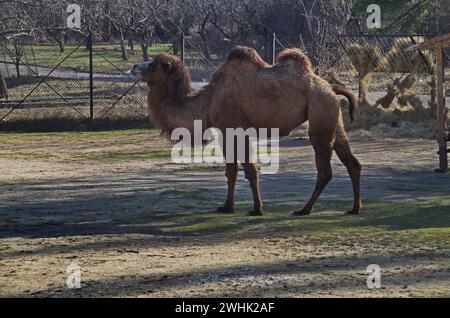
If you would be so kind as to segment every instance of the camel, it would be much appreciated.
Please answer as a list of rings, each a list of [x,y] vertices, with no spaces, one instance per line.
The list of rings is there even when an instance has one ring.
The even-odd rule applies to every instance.
[[[137,75],[149,86],[148,104],[150,119],[161,128],[161,134],[168,135],[176,128],[182,127],[193,131],[193,120],[202,120],[204,129],[211,127],[224,131],[228,128],[256,128],[278,128],[281,136],[289,136],[294,129],[309,120],[310,126],[309,130],[310,140],[315,151],[317,174],[316,186],[310,199],[302,210],[293,213],[298,216],[308,216],[320,195],[332,178],[331,161],[333,149],[347,169],[353,184],[354,200],[353,209],[347,214],[356,215],[361,213],[360,183],[361,165],[352,153],[345,130],[339,95],[345,96],[350,102],[350,117],[354,121],[357,99],[350,91],[338,86],[333,86],[321,78],[314,74],[309,58],[299,49],[287,49],[279,53],[276,66],[271,66],[264,61],[254,49],[243,47],[235,47],[226,60],[212,76],[210,83],[196,94],[191,94],[191,79],[187,68],[178,57],[166,54],[157,55],[151,61],[135,64],[130,73]],[[246,161],[241,163],[252,191],[254,204],[253,210],[249,212],[250,216],[263,216],[263,204],[260,193],[259,182],[259,173],[257,165]],[[217,209],[220,213],[233,213],[235,204],[234,195],[239,166],[237,161],[226,165],[226,176],[228,180],[228,194],[225,204]],[[226,154],[225,145],[222,153]]]

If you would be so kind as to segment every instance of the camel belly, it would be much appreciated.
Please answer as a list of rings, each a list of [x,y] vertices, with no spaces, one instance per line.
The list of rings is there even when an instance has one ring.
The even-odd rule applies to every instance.
[[[291,131],[302,124],[307,121],[307,98],[289,87],[284,86],[262,92],[261,90],[251,92],[250,97],[247,102],[241,105],[246,116],[251,122],[252,127],[259,128],[279,128],[281,136],[289,135]]]
[[[307,120],[306,113],[297,105],[284,103],[270,104],[263,100],[256,100],[253,108],[246,106],[243,107],[246,116],[250,122],[250,126],[256,128],[280,128],[280,135],[289,135],[291,131],[302,124]]]

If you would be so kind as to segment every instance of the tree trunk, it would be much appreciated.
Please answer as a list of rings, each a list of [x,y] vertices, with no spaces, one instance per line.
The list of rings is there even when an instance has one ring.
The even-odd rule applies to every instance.
[[[268,32],[267,31],[264,35],[264,43],[265,47],[264,54],[264,59],[267,61],[269,61],[272,53],[272,41],[271,37],[270,37]]]
[[[15,63],[17,77],[19,78],[21,77],[20,70],[20,60],[16,60]]]
[[[178,55],[179,51],[179,43],[180,41],[178,40],[174,40],[176,41],[173,41],[172,45],[173,49],[173,53],[174,55]]]
[[[200,32],[200,36],[202,40],[202,47],[203,53],[207,59],[211,61],[211,59],[209,49],[208,40],[206,34],[204,32]]]
[[[65,49],[64,40],[62,39],[58,39],[57,41],[59,48],[60,53],[64,53]]]
[[[149,45],[148,43],[143,43],[141,44],[143,60],[146,61],[150,60],[149,59],[148,51]]]
[[[23,54],[22,47],[21,49],[20,44],[15,43],[14,46],[15,51],[14,62],[16,70],[16,73],[18,78],[21,76],[20,71],[20,64]]]
[[[437,34],[439,31],[438,20],[437,16],[436,7],[433,3],[430,3],[428,6],[428,32],[431,34]]]
[[[0,73],[0,98],[3,98],[8,99],[8,95],[6,83],[1,72]]]
[[[131,52],[130,53],[131,55],[135,55],[134,44],[134,42],[132,38],[130,37],[128,40],[128,45],[130,49]]]
[[[121,59],[124,61],[128,60],[128,58],[126,48],[125,41],[122,30],[120,30],[120,41],[121,55]]]

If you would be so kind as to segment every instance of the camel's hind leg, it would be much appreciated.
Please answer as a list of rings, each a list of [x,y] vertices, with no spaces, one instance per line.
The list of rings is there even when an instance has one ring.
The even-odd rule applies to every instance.
[[[249,182],[252,192],[254,204],[253,210],[248,213],[249,216],[263,216],[263,205],[260,192],[260,182],[259,173],[257,165],[254,160],[250,159],[254,156],[250,155],[256,150],[252,145],[249,139],[250,138],[246,138],[244,148],[245,154],[244,162],[242,162],[243,170],[244,168],[245,177]]]
[[[249,216],[263,216],[262,201],[260,193],[259,180],[259,173],[256,164],[252,163],[243,163],[242,165],[244,169],[246,179],[249,181],[253,196],[254,204],[253,211],[249,211]]]
[[[250,144],[248,140],[246,140],[245,147],[245,160],[242,164],[245,174],[245,178],[249,181],[253,196],[254,204],[253,210],[249,212],[249,216],[259,216],[263,215],[262,202],[259,184],[259,173],[256,163],[251,163],[250,156]],[[218,212],[223,213],[234,213],[235,193],[235,186],[238,175],[238,156],[237,158],[238,147],[236,143],[234,152],[235,156],[232,160],[235,162],[226,164],[226,175],[228,179],[228,194],[227,199],[223,207],[218,207]],[[226,159],[226,141],[222,147]]]
[[[360,183],[362,167],[360,163],[356,157],[352,153],[347,136],[344,129],[342,121],[340,123],[336,131],[336,135],[335,150],[339,158],[344,165],[347,169],[352,181],[354,196],[354,203],[353,210],[347,213],[353,215],[357,215],[361,214],[362,205],[361,201],[360,190]]]
[[[238,169],[237,157],[233,162],[226,163],[226,173],[228,189],[227,194],[227,199],[224,205],[216,210],[220,213],[234,213],[235,195],[235,187],[238,175],[239,167]],[[222,145],[221,143],[222,151],[226,161],[227,155],[226,141],[225,139]],[[236,153],[236,148],[234,149],[235,153]]]
[[[311,142],[315,150],[316,166],[318,172],[316,185],[313,193],[310,199],[302,211],[295,212],[294,215],[305,216],[310,214],[315,204],[322,192],[331,180],[332,178],[332,171],[331,162],[333,146],[333,135],[331,134],[328,136],[321,135],[317,136],[311,136]]]
[[[223,207],[219,207],[217,211],[221,213],[233,213],[234,211],[234,207],[235,199],[234,201],[235,190],[235,186],[238,174],[238,164],[236,163],[227,163],[226,166],[226,176],[228,180],[228,192],[227,199]]]

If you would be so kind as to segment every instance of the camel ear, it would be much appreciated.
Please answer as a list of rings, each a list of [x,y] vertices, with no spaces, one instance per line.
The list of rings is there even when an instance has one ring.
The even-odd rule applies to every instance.
[[[172,103],[176,106],[182,106],[185,97],[190,93],[191,89],[191,79],[188,70],[181,64],[177,66],[173,66],[170,63],[170,69],[172,71],[168,79],[168,87],[169,97]]]
[[[172,69],[173,68],[172,63],[167,61],[168,62],[165,62],[161,64],[164,70],[168,73],[170,73]]]

